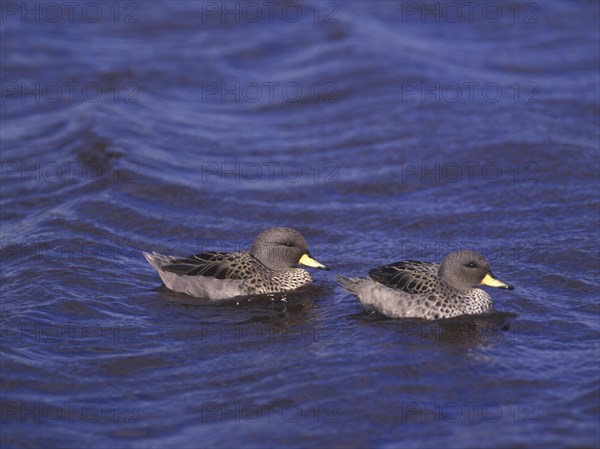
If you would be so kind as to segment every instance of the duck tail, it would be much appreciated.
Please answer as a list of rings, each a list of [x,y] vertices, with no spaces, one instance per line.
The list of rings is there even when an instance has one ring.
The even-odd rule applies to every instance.
[[[152,254],[144,252],[143,253],[143,254],[145,258],[151,266],[152,265],[156,270],[160,269],[162,265],[166,262],[167,258],[167,257],[153,251]]]
[[[337,279],[338,283],[347,290],[353,293],[357,293],[357,289],[359,284],[361,280],[361,278],[351,278],[339,275],[338,274]]]

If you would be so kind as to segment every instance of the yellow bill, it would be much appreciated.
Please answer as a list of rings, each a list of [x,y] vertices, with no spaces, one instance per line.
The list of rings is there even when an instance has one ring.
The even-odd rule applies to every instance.
[[[310,267],[319,269],[328,270],[329,268],[312,258],[307,254],[304,254],[300,259],[297,264],[304,265]]]
[[[482,285],[485,285],[498,288],[503,288],[508,289],[513,291],[514,287],[499,280],[494,278],[491,274],[487,273],[481,282]]]

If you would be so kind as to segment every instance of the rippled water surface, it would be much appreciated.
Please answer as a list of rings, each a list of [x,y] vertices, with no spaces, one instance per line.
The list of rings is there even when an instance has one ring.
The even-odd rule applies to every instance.
[[[61,4],[2,2],[1,43],[2,106],[0,132],[2,153],[1,440],[2,447],[568,447],[598,447],[600,403],[599,342],[599,9],[597,1],[559,1],[519,3],[359,2],[152,2]],[[362,275],[371,267],[402,259],[438,260],[456,248],[472,248],[487,256],[496,276],[517,286],[513,292],[493,290],[495,314],[427,323],[370,315],[335,283],[335,274]],[[212,304],[167,290],[140,253],[145,249],[183,256],[197,251],[247,249],[258,232],[276,224],[300,229],[316,258],[332,267],[332,272],[314,272],[315,284],[292,294]]]

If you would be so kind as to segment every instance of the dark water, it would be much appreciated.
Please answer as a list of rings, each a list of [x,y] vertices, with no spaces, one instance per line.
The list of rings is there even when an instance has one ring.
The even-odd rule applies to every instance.
[[[227,3],[184,2],[2,3],[1,61],[2,217],[1,442],[3,447],[560,447],[598,447],[600,403],[599,342],[599,5],[592,1],[558,1],[522,3],[308,2]],[[294,226],[304,234],[315,256],[334,270],[315,273],[316,285],[287,296],[211,305],[167,290],[141,255],[142,249],[184,255],[194,251],[247,249],[257,232],[274,225]],[[437,261],[456,248],[474,248],[488,257],[497,277],[518,287],[512,292],[493,290],[496,314],[429,323],[386,319],[364,313],[358,302],[335,284],[335,273],[364,274],[368,268],[403,258]]]

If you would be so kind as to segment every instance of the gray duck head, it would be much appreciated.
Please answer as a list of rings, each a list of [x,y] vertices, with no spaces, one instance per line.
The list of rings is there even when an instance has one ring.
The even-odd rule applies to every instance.
[[[441,279],[455,289],[460,291],[464,291],[476,288],[482,285],[513,290],[514,287],[499,280],[493,277],[489,264],[483,256],[471,250],[463,250],[451,253],[446,256],[440,266],[438,273]]]
[[[308,249],[308,245],[300,233],[292,228],[284,227],[274,227],[266,230],[259,234],[255,239],[249,252],[268,268],[277,271],[293,268],[299,265],[304,265],[309,267],[327,270],[329,268],[312,258]]]

